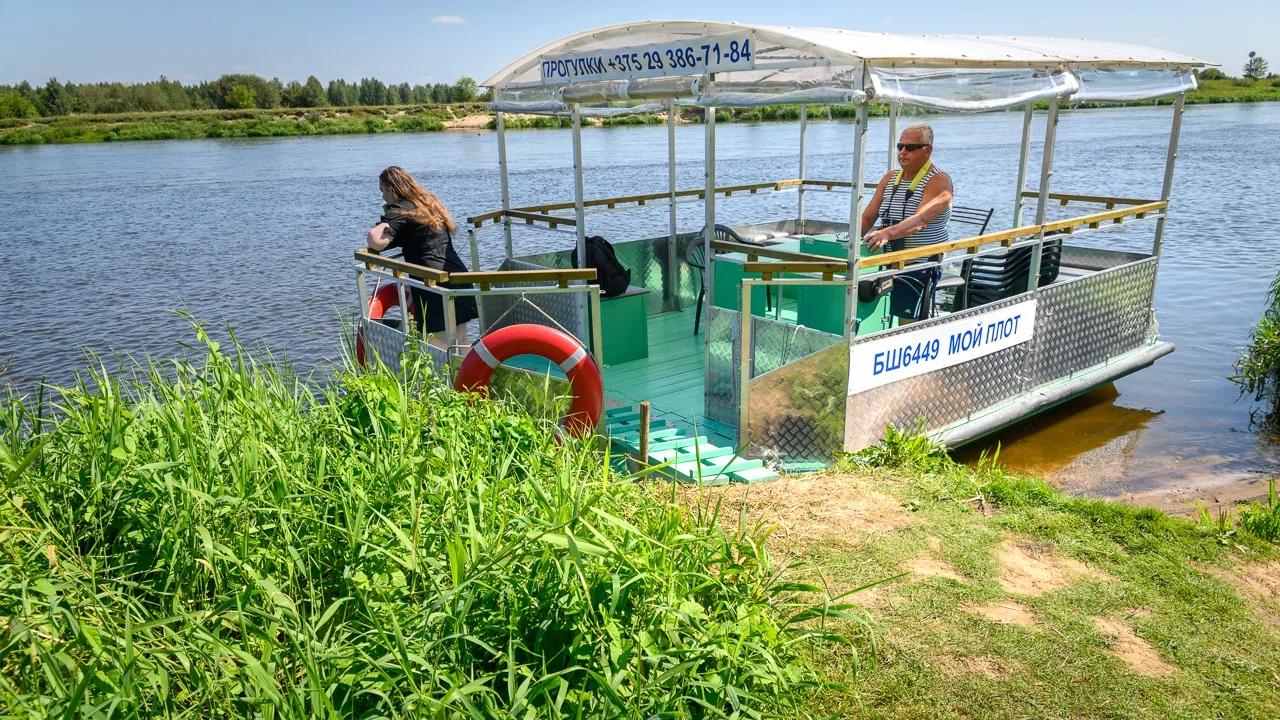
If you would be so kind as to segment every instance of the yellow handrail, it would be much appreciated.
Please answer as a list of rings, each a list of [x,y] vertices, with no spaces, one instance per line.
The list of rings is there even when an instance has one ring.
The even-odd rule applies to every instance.
[[[904,267],[907,261],[931,256],[960,249],[966,249],[973,254],[981,246],[998,242],[1006,248],[1018,239],[1037,236],[1042,233],[1071,233],[1074,229],[1085,226],[1096,228],[1103,222],[1121,223],[1127,217],[1143,218],[1150,213],[1165,210],[1168,202],[1156,201],[1125,208],[1095,213],[1039,225],[1030,225],[949,242],[936,244],[860,258],[859,269],[883,266]]]

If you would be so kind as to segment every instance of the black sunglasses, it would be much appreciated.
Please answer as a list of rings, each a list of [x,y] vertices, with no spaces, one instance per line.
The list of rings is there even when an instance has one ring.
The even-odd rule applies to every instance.
[[[906,150],[912,152],[914,152],[930,145],[929,144],[903,143],[898,143],[896,147],[898,151]]]

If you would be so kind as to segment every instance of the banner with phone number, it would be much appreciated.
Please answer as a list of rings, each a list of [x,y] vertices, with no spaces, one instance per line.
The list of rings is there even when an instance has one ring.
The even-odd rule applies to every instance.
[[[973,360],[1028,341],[1034,336],[1036,300],[1028,300],[985,313],[964,316],[954,320],[881,339],[854,343],[851,347],[848,391],[851,395],[883,385]]]
[[[708,36],[681,41],[544,57],[540,65],[542,82],[547,85],[566,84],[581,82],[652,77],[697,75],[708,73],[753,69],[756,46],[753,33],[748,31]]]

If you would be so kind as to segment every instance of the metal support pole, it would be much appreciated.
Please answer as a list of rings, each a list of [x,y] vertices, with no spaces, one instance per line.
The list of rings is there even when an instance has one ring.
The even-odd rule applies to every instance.
[[[1030,141],[1033,118],[1033,103],[1027,103],[1024,107],[1020,149],[1020,155],[1011,227],[1020,227],[1022,223],[1023,195],[1025,187],[1030,148]]]
[[[401,308],[402,320],[402,327],[407,337],[412,329],[412,322],[409,301],[409,293],[407,293],[404,283],[396,279],[399,307]]]
[[[509,170],[507,160],[504,117],[503,112],[495,112],[495,124],[497,137],[500,177],[500,183],[503,214],[503,222],[505,245],[505,258],[510,261],[513,257],[513,246],[511,224],[511,220],[505,213],[510,210]],[[477,271],[481,268],[477,266],[472,268]],[[494,99],[499,99],[496,92]]]
[[[477,235],[474,228],[468,228],[467,232],[471,251],[472,270],[480,271],[480,262]],[[486,319],[485,306],[480,297],[476,299],[478,315],[478,324],[480,333],[483,334],[487,326]]]
[[[713,251],[711,245],[714,235],[714,227],[716,222],[715,165],[715,107],[707,107],[704,111],[704,123],[705,127],[704,142],[705,169],[704,198],[705,220],[703,237],[704,249],[704,283],[707,299],[703,307],[704,317],[703,327],[707,329],[703,337],[708,343],[711,335],[709,321],[709,308],[714,297],[713,286]]]
[[[1046,219],[1049,190],[1052,173],[1052,164],[1058,117],[1059,98],[1055,97],[1050,100],[1047,118],[1035,224],[1043,227]],[[1044,232],[1042,227],[1037,238],[1039,242],[1033,247],[1028,277],[1028,291],[1037,290],[1044,242]]]
[[[449,359],[457,340],[457,335],[456,331],[457,319],[455,300],[454,296],[450,293],[445,292],[444,303],[445,325],[444,329],[445,343],[445,367],[447,372],[450,364]]]
[[[857,107],[853,141],[848,248],[848,274],[849,284],[846,290],[845,334],[851,339],[856,335],[855,327],[857,308],[856,292],[857,282],[857,267],[860,259],[862,230],[861,223],[861,209],[863,194],[863,182],[865,167],[865,146],[868,118],[867,104],[861,101]]]
[[[471,269],[474,271],[481,271],[480,260],[477,236],[474,228],[467,228],[467,234],[470,251]]]
[[[751,300],[752,291],[758,281],[744,279],[741,283],[740,311],[739,356],[738,376],[739,380],[738,397],[738,440],[739,450],[747,446],[749,431],[749,396],[753,351]],[[765,291],[769,292],[766,285]]]
[[[797,217],[799,226],[796,230],[798,234],[804,234],[805,204],[805,188],[803,184],[806,174],[806,142],[807,120],[807,105],[802,104],[800,108],[800,115],[799,158],[798,177],[802,182],[798,189]]]
[[[585,236],[584,188],[583,177],[583,159],[581,143],[581,113],[579,104],[573,103],[571,112],[572,124],[572,136],[574,171],[574,203],[576,226],[576,245],[578,261],[577,267],[581,268],[586,267]]]
[[[598,284],[588,288],[588,299],[591,322],[591,351],[594,359],[600,367],[604,367],[601,319],[601,301],[600,290]]]
[[[579,104],[574,103],[571,110],[572,126],[572,138],[574,165],[574,199],[576,230],[576,249],[578,261],[575,267],[582,268],[587,267],[585,235],[584,185],[583,176],[583,156],[581,144],[581,112]],[[590,292],[588,299],[588,310],[591,326],[591,340],[596,361],[603,367],[601,318],[600,314],[599,291]]]
[[[371,298],[367,293],[367,287],[364,270],[360,269],[356,269],[356,279],[358,295],[360,301],[361,315],[362,320],[368,317],[368,309]]]
[[[1174,111],[1166,159],[1165,170],[1160,199],[1167,203],[1171,195],[1174,168],[1176,159],[1182,118],[1184,110],[1185,92],[1178,95],[1173,107]],[[1153,245],[1153,254],[1157,259],[1161,256],[1165,223],[1168,211],[1167,206],[1157,221]]]
[[[676,197],[677,187],[676,156],[675,142],[676,108],[674,99],[668,99],[667,104],[667,124],[669,203],[669,231],[666,262],[666,272],[664,276],[667,280],[664,290],[667,295],[665,302],[666,310],[679,310],[679,265]]]
[[[888,138],[887,161],[887,170],[893,170],[896,165],[896,146],[898,134],[897,129],[900,112],[900,104],[892,101],[889,105],[889,119]]]

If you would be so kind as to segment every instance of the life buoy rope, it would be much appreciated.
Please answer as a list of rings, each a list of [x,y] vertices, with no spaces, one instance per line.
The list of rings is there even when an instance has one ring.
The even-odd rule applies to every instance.
[[[572,434],[582,436],[589,435],[596,428],[603,406],[602,380],[599,367],[576,338],[557,329],[535,324],[518,324],[501,328],[483,337],[474,344],[460,366],[455,381],[455,389],[461,392],[485,392],[495,369],[504,362],[515,356],[529,354],[547,358],[567,374],[573,394],[568,412],[562,422],[565,429]]]

